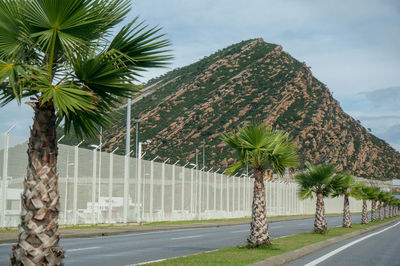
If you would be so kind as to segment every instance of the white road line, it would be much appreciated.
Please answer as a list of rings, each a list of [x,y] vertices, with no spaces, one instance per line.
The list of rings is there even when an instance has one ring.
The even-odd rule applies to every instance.
[[[0,246],[6,246],[16,244],[14,243],[2,243],[4,244],[0,244]]]
[[[280,236],[282,237],[272,238],[274,239],[278,239],[288,237],[296,234],[289,234],[291,235]]]
[[[72,249],[66,250],[67,254],[70,252],[74,252],[84,250],[96,249],[101,248],[97,246],[97,247],[80,248],[76,249]]]
[[[231,233],[239,233],[246,232],[250,232],[250,229],[246,229],[248,230],[243,230],[231,231]]]
[[[305,265],[306,266],[313,266],[318,264],[329,258],[334,255],[348,248],[349,247],[354,245],[360,242],[373,236],[377,235],[390,229],[400,224],[400,222],[399,222],[395,224],[377,232],[373,233],[370,234],[359,239],[353,241],[343,246],[324,255],[319,258],[312,261]]]
[[[185,239],[196,238],[204,236],[202,235],[195,235],[191,236],[187,236],[174,238],[171,238],[171,240],[178,240]]]

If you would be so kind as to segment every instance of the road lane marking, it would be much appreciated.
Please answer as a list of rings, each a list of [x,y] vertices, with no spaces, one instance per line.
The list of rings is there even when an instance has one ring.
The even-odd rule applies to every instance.
[[[241,230],[231,231],[231,233],[239,233],[246,232],[250,232],[250,229],[246,229],[248,230]]]
[[[171,238],[171,240],[178,240],[185,239],[196,238],[204,236],[202,235],[195,235],[191,236],[185,236],[181,237]]]
[[[354,245],[360,242],[373,236],[377,235],[386,231],[400,224],[400,222],[399,222],[395,224],[377,232],[373,233],[370,234],[359,239],[353,241],[345,245],[330,252],[319,258],[312,261],[305,265],[306,266],[314,266],[322,262],[336,254],[348,248],[349,247]]]
[[[98,247],[94,247],[82,248],[74,249],[66,250],[67,253],[70,252],[80,251],[83,250],[98,249],[101,248],[97,246]]]
[[[16,244],[14,243],[2,243],[4,244],[0,244],[0,246],[6,246]]]

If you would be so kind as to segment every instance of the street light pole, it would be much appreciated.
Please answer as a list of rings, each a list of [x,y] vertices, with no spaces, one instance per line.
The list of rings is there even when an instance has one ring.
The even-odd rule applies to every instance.
[[[203,169],[205,166],[205,143],[206,143],[204,139],[203,139],[201,143],[203,147],[202,147],[203,149],[202,158],[203,156],[202,160],[203,158]]]
[[[139,139],[138,140],[139,128],[140,118],[136,117],[135,119],[136,127],[136,141],[135,139],[136,145],[136,151],[135,153],[137,159],[138,157],[139,149],[138,145]]]

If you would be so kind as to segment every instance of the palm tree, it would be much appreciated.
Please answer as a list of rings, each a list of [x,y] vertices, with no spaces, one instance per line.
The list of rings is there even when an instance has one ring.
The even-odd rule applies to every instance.
[[[384,219],[383,210],[385,194],[386,193],[382,191],[381,190],[377,196],[379,204],[378,205],[379,216],[379,220],[383,220]]]
[[[351,195],[352,190],[355,183],[354,177],[350,174],[348,173],[344,173],[346,174],[338,174],[333,177],[331,181],[332,193],[332,197],[336,197],[343,196],[344,198],[343,221],[342,227],[349,228],[352,226],[350,212],[350,207],[349,198]]]
[[[16,265],[61,265],[64,251],[59,247],[58,221],[59,207],[59,199],[57,173],[57,154],[56,127],[62,121],[67,134],[72,128],[78,137],[96,135],[100,127],[110,126],[111,112],[119,103],[119,99],[131,96],[135,88],[134,82],[138,76],[138,72],[147,68],[163,66],[170,58],[163,48],[170,44],[159,32],[159,28],[149,28],[135,19],[125,26],[112,38],[113,28],[125,18],[130,9],[130,0],[1,0],[0,5],[0,100],[2,106],[14,100],[20,103],[25,99],[34,112],[33,122],[28,145],[28,164],[22,197],[22,212],[17,245],[12,247],[11,264]]]
[[[307,167],[307,170],[299,173],[293,177],[300,186],[300,190],[299,194],[302,199],[311,198],[313,197],[313,192],[316,196],[316,210],[314,226],[314,231],[320,233],[327,231],[327,223],[325,218],[324,197],[329,196],[332,191],[331,181],[335,174],[336,169],[333,165],[327,164],[320,164],[315,166],[310,163],[306,162],[305,166]]]
[[[391,197],[391,193],[389,192],[383,192],[383,204],[384,218],[389,218],[388,206],[390,202]]]
[[[376,201],[378,200],[378,196],[380,192],[380,189],[377,187],[371,187],[371,188],[368,195],[368,199],[371,200],[371,221],[376,221]]]
[[[250,234],[247,240],[249,247],[268,246],[270,243],[266,213],[264,179],[268,170],[272,170],[282,175],[286,167],[297,167],[298,161],[295,145],[289,137],[288,133],[266,127],[262,122],[252,122],[241,128],[236,132],[223,134],[222,139],[229,147],[235,149],[237,157],[237,162],[227,169],[227,174],[232,175],[247,165],[253,170],[255,174],[252,209],[252,218]]]
[[[396,200],[396,198],[391,194],[391,195],[389,199],[389,218],[393,217],[394,215],[393,211],[394,209],[393,207]]]
[[[368,224],[368,219],[367,200],[368,200],[370,191],[371,191],[371,187],[367,187],[364,183],[357,183],[354,187],[353,191],[353,195],[355,198],[363,201],[362,210],[361,220],[361,224]]]

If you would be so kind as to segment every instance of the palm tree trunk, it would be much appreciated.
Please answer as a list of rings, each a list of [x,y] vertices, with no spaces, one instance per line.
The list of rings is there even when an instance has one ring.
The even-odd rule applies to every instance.
[[[19,226],[18,244],[12,246],[11,265],[62,265],[62,259],[65,253],[59,247],[58,219],[59,209],[59,200],[56,167],[58,150],[56,136],[56,119],[54,107],[51,101],[43,104],[36,103],[34,110],[34,117],[33,126],[31,130],[28,146],[28,164],[26,177],[24,181],[24,191],[22,195],[22,204],[21,223]]]
[[[376,221],[376,200],[372,200],[371,207],[371,221]]]
[[[255,176],[254,189],[253,193],[252,214],[252,220],[251,225],[250,234],[247,239],[248,245],[251,247],[266,246],[270,245],[270,239],[268,231],[268,225],[266,217],[265,191],[264,182],[264,171],[256,171]]]
[[[343,219],[343,227],[348,228],[352,227],[350,212],[349,196],[348,194],[344,194],[344,202]]]
[[[379,203],[378,209],[379,207],[379,219],[382,220],[384,219],[383,210],[383,205],[381,201]]]
[[[327,228],[327,223],[325,217],[325,212],[323,196],[322,192],[317,192],[316,210],[314,226],[314,231],[315,231],[319,233],[324,232]]]
[[[367,201],[365,200],[363,200],[362,211],[362,215],[361,224],[367,224],[368,222],[367,206]]]

